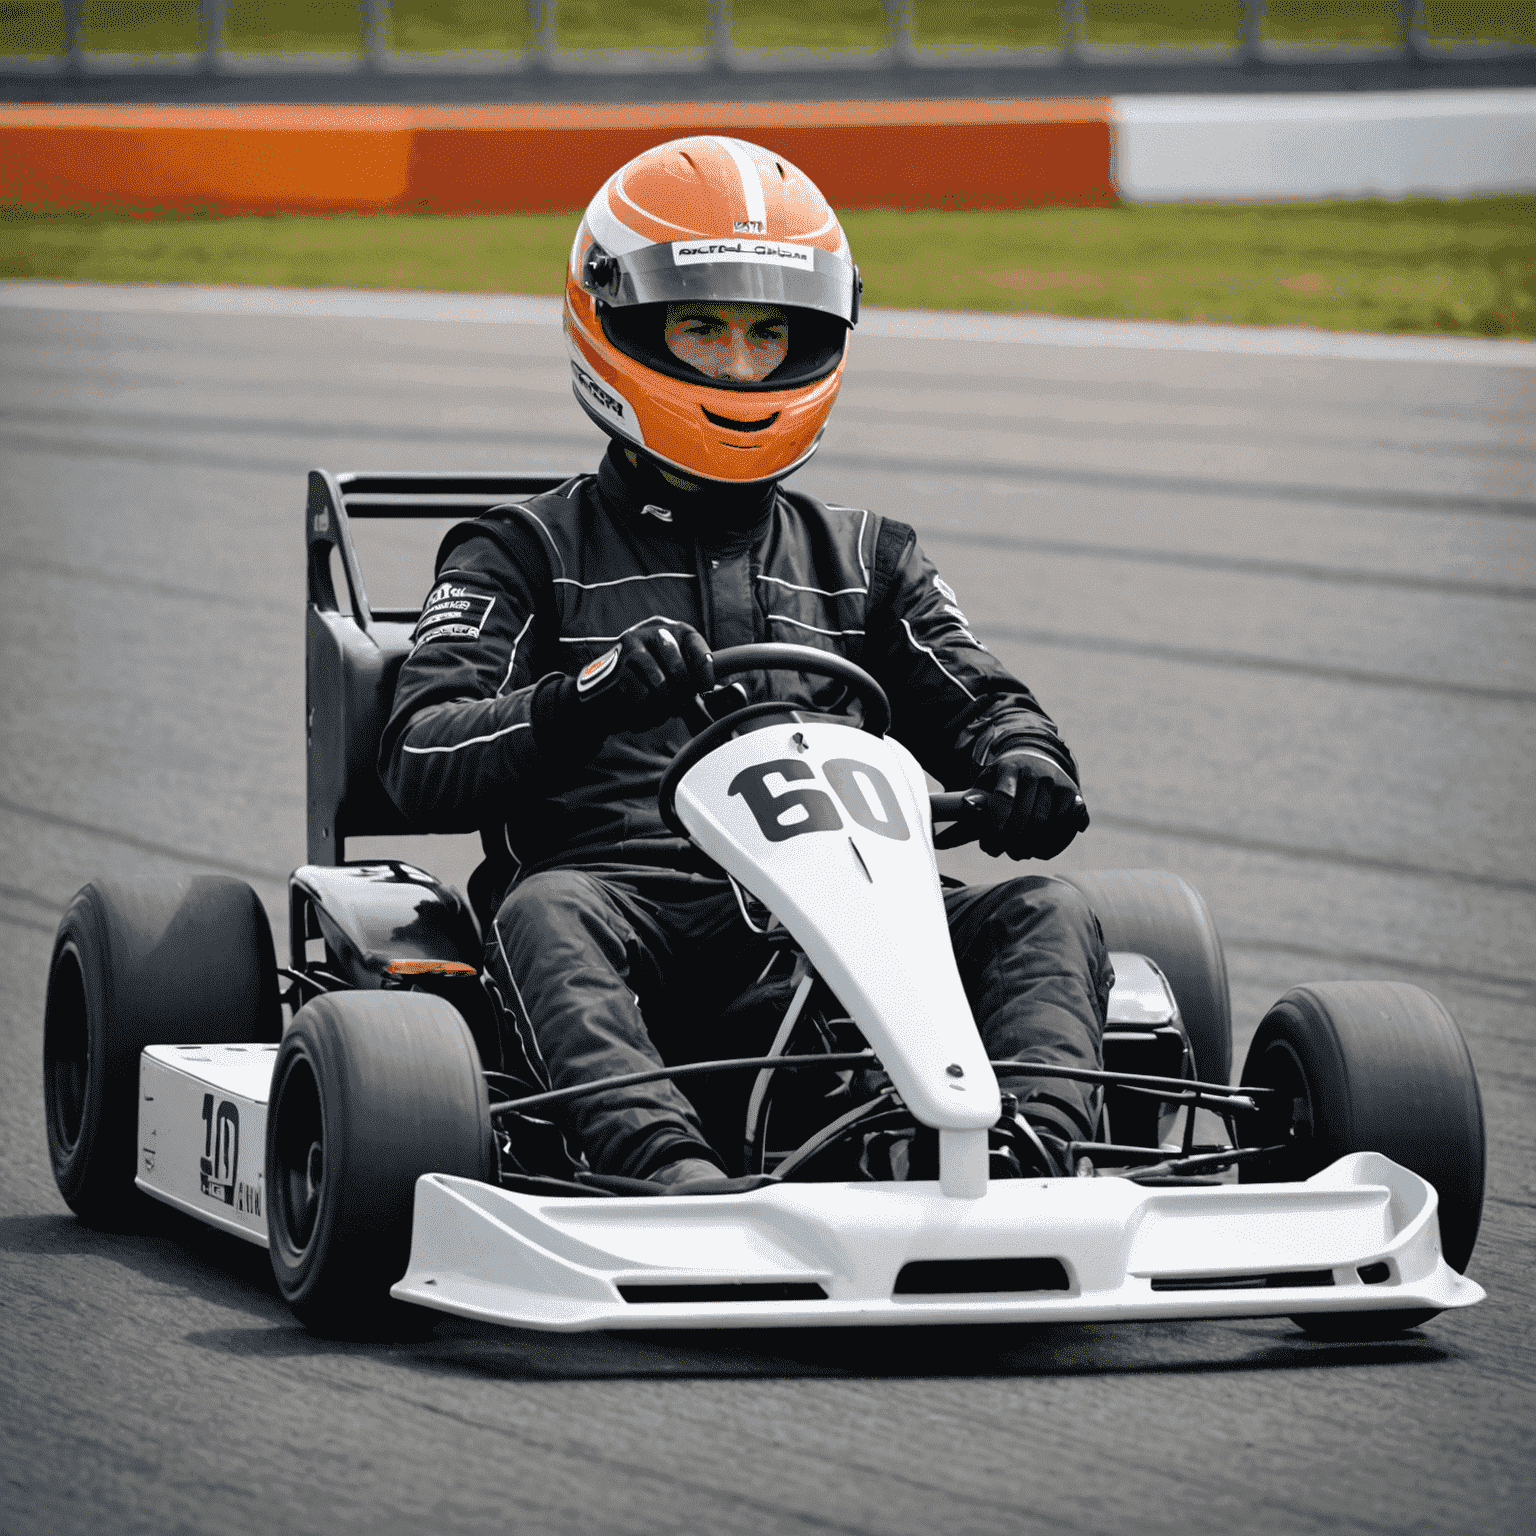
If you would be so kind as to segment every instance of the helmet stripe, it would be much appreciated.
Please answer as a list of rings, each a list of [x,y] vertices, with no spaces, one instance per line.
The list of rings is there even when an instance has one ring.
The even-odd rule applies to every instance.
[[[609,184],[619,200],[644,218],[648,219],[659,226],[676,230],[685,235],[700,238],[706,238],[709,231],[701,231],[676,223],[646,209],[629,197],[623,183],[622,171],[614,176]],[[626,225],[621,225],[616,215],[613,222],[625,231],[626,237],[636,242],[630,249],[637,249],[642,245],[652,243],[635,233]]]
[[[746,207],[746,220],[754,233],[767,233],[767,217],[764,192],[758,170],[745,145],[740,140],[716,136],[713,141],[723,147],[734,161],[741,180]]]
[[[829,211],[828,216],[821,226],[811,232],[786,235],[785,239],[806,242],[813,242],[823,235],[835,229],[838,235],[839,243],[836,254],[846,259],[851,259],[849,244],[835,212]]]
[[[625,224],[612,211],[609,201],[610,188],[617,188],[622,198],[622,189],[619,185],[620,173],[616,173],[589,204],[586,214],[586,223],[594,239],[612,254],[623,255],[638,250],[652,242]]]

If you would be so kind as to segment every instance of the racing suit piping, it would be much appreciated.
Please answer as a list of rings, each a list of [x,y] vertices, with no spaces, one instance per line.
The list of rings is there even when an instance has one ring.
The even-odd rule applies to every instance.
[[[413,746],[408,744],[401,746],[403,752],[419,755],[438,753],[451,753],[459,751],[466,747],[490,742],[516,731],[532,729],[530,722],[519,722],[487,735],[471,738],[449,745]]]
[[[502,695],[510,684],[513,676],[518,648],[533,620],[533,615],[531,611],[522,628],[514,639],[509,658],[507,671],[502,684],[498,690],[498,696]]]
[[[962,683],[950,673],[930,647],[920,644],[916,639],[907,620],[902,619],[902,625],[912,646],[930,657],[941,672],[973,702],[975,702],[975,695]]]

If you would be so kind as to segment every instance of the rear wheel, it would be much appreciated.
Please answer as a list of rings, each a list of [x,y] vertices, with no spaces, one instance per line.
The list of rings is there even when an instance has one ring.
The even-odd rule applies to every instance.
[[[91,1224],[121,1228],[134,1225],[142,1213],[142,1199],[135,1187],[140,1052],[151,1044],[275,1043],[281,1030],[274,951],[268,919],[251,887],[222,876],[197,876],[171,882],[91,882],[77,894],[60,923],[51,962],[44,1023],[45,1118],[51,1163],[58,1187],[73,1211]]]
[[[1280,999],[1261,1023],[1244,1064],[1242,1084],[1276,1089],[1260,1115],[1242,1124],[1244,1143],[1257,1146],[1283,1145],[1284,1152],[1239,1164],[1242,1182],[1300,1181],[1353,1152],[1376,1151],[1418,1174],[1437,1190],[1442,1251],[1451,1267],[1464,1272],[1475,1244],[1482,1211],[1486,1149],[1480,1094],[1466,1042],[1441,1002],[1415,985],[1381,981],[1348,981],[1297,986]],[[1336,1339],[1381,1337],[1415,1327],[1437,1314],[1432,1310],[1296,1316],[1294,1322],[1316,1336]]]
[[[1080,891],[1098,915],[1108,949],[1140,953],[1154,962],[1171,984],[1200,1080],[1225,1084],[1232,1078],[1232,1031],[1228,977],[1221,940],[1202,896],[1190,883],[1172,872],[1153,870],[1103,870],[1060,875]]]
[[[417,1312],[390,1301],[389,1288],[403,1275],[409,1258],[416,1180],[428,1172],[483,1179],[489,1176],[492,1141],[487,1094],[473,1037],[459,1013],[443,999],[421,992],[347,992],[318,997],[296,1015],[278,1052],[269,1099],[265,1169],[271,1262],[281,1293],[300,1320],[317,1334],[352,1335],[399,1331]]]

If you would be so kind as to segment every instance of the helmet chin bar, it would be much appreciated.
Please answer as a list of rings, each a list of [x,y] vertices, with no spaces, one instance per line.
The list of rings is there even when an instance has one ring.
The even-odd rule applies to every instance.
[[[803,467],[813,456],[819,447],[825,429],[820,430],[807,450],[788,466],[769,475],[750,479],[730,480],[709,476],[669,459],[646,446],[627,437],[577,394],[577,399],[590,419],[623,450],[650,464],[654,468],[706,491],[712,488],[746,491],[756,487],[766,487],[779,483]],[[696,494],[684,490],[682,494]]]
[[[743,490],[756,486],[766,487],[780,482],[804,466],[818,449],[824,430],[822,429],[805,452],[788,466],[768,476],[742,480],[729,480],[708,476],[664,458],[653,450],[626,443],[627,448],[650,459],[659,470],[663,468],[677,477],[699,485],[701,489],[720,487]]]

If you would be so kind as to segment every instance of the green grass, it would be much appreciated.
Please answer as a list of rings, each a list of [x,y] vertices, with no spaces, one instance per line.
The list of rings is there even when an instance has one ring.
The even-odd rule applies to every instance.
[[[1236,44],[1241,37],[1241,7],[1237,0],[1088,0],[1085,11],[1085,28],[1089,42],[1110,45],[1193,44]],[[1343,10],[1351,9],[1355,0],[1339,0]]]
[[[1527,0],[1427,0],[1425,11],[1425,30],[1428,37],[1436,39],[1518,38],[1525,39],[1536,38],[1536,7]]]
[[[1057,209],[993,213],[865,213],[846,216],[850,239],[867,275],[870,303],[987,310],[1036,310],[1071,315],[1316,325],[1328,328],[1536,336],[1536,198],[1528,196],[1433,202],[1077,210]]]
[[[960,44],[986,46],[1056,47],[1062,42],[1060,20],[1056,0],[914,0],[914,37],[921,44]]]
[[[879,0],[733,0],[735,41],[745,46],[778,47],[864,46],[879,47],[888,41],[885,11]]]
[[[886,20],[880,0],[733,0],[737,41],[754,46],[878,46],[886,41]],[[576,48],[699,46],[705,35],[706,0],[560,0],[558,27],[561,44]],[[1240,0],[1086,0],[1088,37],[1095,43],[1131,44],[1235,42],[1239,35]],[[227,42],[233,50],[355,50],[360,32],[358,0],[229,0]],[[522,0],[393,0],[393,43],[405,51],[525,47],[529,39]],[[1056,0],[914,0],[915,31],[920,42],[1052,47],[1061,41]],[[194,51],[198,41],[198,0],[87,0],[89,46],[93,52],[161,53]],[[1399,37],[1399,0],[1267,0],[1267,34],[1280,41],[1391,44]],[[1433,38],[1536,37],[1536,6],[1529,0],[1426,0],[1426,31]],[[63,42],[62,0],[0,0],[0,53],[47,54],[59,52]]]
[[[870,211],[843,215],[871,304],[979,310],[1536,337],[1536,196],[1508,196],[1464,201],[1225,207],[933,212]],[[432,217],[392,214],[340,217],[224,218],[211,214],[159,219],[14,211],[0,219],[0,277],[558,293],[575,215]]]
[[[527,47],[530,40],[524,6],[504,0],[392,0],[392,41],[395,48],[407,52],[426,52],[474,49],[518,50]]]
[[[557,37],[563,47],[602,49],[620,47],[671,48],[698,48],[705,43],[707,26],[707,0],[561,0],[557,12]]]

